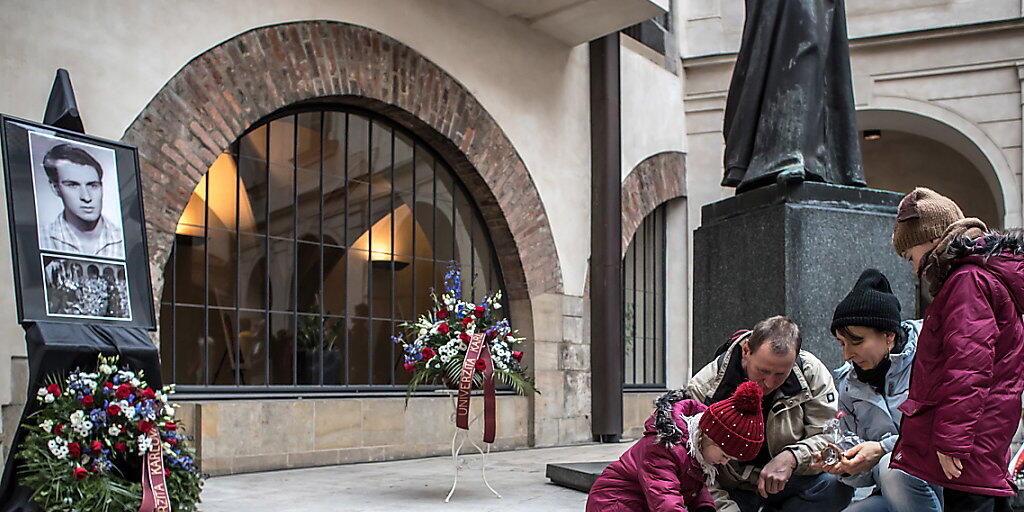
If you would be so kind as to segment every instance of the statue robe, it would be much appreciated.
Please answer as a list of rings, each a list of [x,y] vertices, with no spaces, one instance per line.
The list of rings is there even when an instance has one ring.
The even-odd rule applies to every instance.
[[[865,187],[855,115],[845,15],[844,0],[746,0],[746,16],[741,45],[729,90],[724,121],[725,153],[723,186],[737,187],[737,193],[774,183],[778,173],[802,170],[806,180]]]

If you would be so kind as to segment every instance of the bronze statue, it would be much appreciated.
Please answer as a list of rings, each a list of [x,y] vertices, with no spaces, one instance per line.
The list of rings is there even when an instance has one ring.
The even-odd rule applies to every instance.
[[[861,162],[852,88],[844,0],[746,0],[746,15],[741,44],[729,90],[724,121],[725,153],[724,157],[725,171],[722,186],[737,187],[737,194],[774,183],[785,172],[784,178],[866,187]]]

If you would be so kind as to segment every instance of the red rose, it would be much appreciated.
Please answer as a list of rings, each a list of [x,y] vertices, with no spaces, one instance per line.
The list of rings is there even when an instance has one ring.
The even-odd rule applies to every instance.
[[[468,343],[471,341],[471,337],[468,333],[462,332],[464,333],[460,333],[459,337],[462,342]]]
[[[104,388],[110,390],[114,389],[114,385],[113,382],[109,381],[108,381],[104,384]]]
[[[164,428],[169,431],[173,431],[177,429],[177,427],[176,423],[172,422],[167,422],[164,424]]]
[[[147,388],[142,391],[142,394],[145,398],[150,399],[155,399],[156,395],[155,391],[151,388]]]
[[[94,402],[94,398],[90,395],[86,395],[81,398],[81,404],[85,407],[90,407],[92,406]]]
[[[404,369],[408,372],[413,372],[415,369],[415,364],[407,362],[405,363],[404,364]]]
[[[469,326],[473,321],[473,317],[471,316],[465,316],[467,317],[463,318],[462,323],[465,326]]]
[[[474,309],[474,313],[476,317],[481,318],[484,316],[485,310],[484,306],[478,306]]]
[[[120,453],[124,453],[127,451],[127,447],[126,443],[122,442],[117,442],[119,443],[115,443],[113,447],[115,451],[119,452]]]
[[[73,474],[76,480],[81,480],[87,477],[89,473],[85,468],[79,466],[73,470]]]
[[[167,438],[166,441],[167,442],[171,445],[174,446],[176,445],[178,441],[175,438],[171,437],[169,438]]]
[[[475,363],[475,369],[478,371],[485,371],[486,369],[486,364],[484,360],[482,359],[477,359]]]
[[[521,362],[524,354],[520,351],[513,351],[512,354],[513,359],[517,361]]]
[[[439,309],[436,314],[436,318],[440,320],[446,319],[448,317],[448,313],[447,309]]]
[[[106,410],[107,414],[111,416],[115,416],[119,414],[121,411],[121,409],[119,405],[114,403],[110,403],[112,404],[109,404]]]
[[[53,429],[54,434],[58,435],[62,435],[64,426],[65,425],[61,424],[56,426]]]
[[[96,452],[101,452],[102,450],[102,443],[97,440],[92,442],[91,446],[91,450],[95,453]]]
[[[136,425],[138,430],[144,433],[148,433],[153,427],[153,423],[148,421],[139,421]]]
[[[78,442],[73,442],[68,444],[69,453],[73,458],[77,458],[81,456],[81,448]]]
[[[55,384],[51,384],[46,388],[48,393],[52,394],[56,397],[60,397],[62,393],[60,388],[59,385]]]
[[[132,393],[132,387],[128,384],[121,384],[114,393],[117,398],[124,399],[128,398]]]
[[[436,352],[430,347],[424,347],[421,352],[424,358],[424,359],[428,360],[432,358],[436,355]]]
[[[438,332],[442,334],[448,334],[450,330],[450,329],[447,323],[441,323],[438,327]]]

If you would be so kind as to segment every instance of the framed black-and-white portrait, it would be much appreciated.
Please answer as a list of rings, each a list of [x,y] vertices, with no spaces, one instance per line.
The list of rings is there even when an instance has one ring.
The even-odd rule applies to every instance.
[[[155,328],[137,154],[132,146],[15,118],[0,115],[8,213],[14,260],[19,316],[21,322],[42,321],[89,322]]]
[[[39,246],[41,250],[71,253],[86,256],[99,256],[123,260],[125,255],[115,152],[109,148],[74,141],[40,132],[29,132],[29,141]]]

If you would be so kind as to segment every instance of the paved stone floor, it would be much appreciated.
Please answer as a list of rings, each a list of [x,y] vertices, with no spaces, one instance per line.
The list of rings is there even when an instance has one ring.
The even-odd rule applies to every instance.
[[[491,453],[488,457],[488,481],[503,497],[499,500],[484,486],[477,464],[461,473],[459,484],[450,504],[442,502],[451,487],[453,472],[450,458],[444,457],[290,470],[215,477],[206,481],[201,508],[204,512],[272,512],[374,511],[405,512],[454,509],[483,511],[583,511],[586,494],[550,484],[545,475],[545,465],[550,462],[585,462],[617,459],[632,443],[615,444],[597,444]]]

